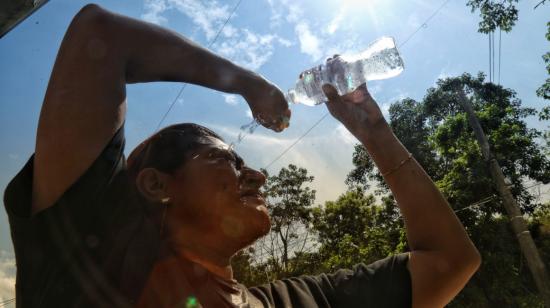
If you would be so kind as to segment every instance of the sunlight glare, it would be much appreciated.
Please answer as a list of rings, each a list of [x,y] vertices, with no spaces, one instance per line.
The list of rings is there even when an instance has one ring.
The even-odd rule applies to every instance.
[[[353,8],[357,9],[362,8],[367,8],[365,7],[371,8],[375,7],[379,4],[385,2],[382,0],[340,0],[339,2],[343,4],[345,6],[349,8]]]

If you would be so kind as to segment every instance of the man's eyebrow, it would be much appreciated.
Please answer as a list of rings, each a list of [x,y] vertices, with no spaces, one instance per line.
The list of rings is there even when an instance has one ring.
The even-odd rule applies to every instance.
[[[228,153],[235,157],[235,159],[239,162],[244,162],[243,158],[235,151],[231,148],[230,147],[224,148],[218,147],[214,147],[210,149],[209,148],[208,153]]]

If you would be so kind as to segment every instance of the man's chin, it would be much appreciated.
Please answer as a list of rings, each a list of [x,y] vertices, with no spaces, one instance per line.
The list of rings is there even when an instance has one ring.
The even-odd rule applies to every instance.
[[[249,227],[243,237],[243,248],[251,245],[259,239],[263,237],[269,233],[271,226],[271,222],[266,208],[264,213],[261,209],[261,217],[256,218],[254,223],[249,225]]]

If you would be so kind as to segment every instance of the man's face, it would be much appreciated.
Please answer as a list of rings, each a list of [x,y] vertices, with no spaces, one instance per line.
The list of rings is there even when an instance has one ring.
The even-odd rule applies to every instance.
[[[265,182],[265,177],[261,172],[247,167],[239,156],[225,143],[215,137],[203,137],[200,143],[202,144],[180,168],[176,171],[168,188],[172,201],[166,216],[166,225],[172,241],[182,243],[186,241],[184,237],[189,235],[203,237],[206,245],[211,244],[216,244],[225,249],[232,249],[236,251],[249,245],[269,231],[270,223],[268,212],[264,200],[260,194],[259,189]]]

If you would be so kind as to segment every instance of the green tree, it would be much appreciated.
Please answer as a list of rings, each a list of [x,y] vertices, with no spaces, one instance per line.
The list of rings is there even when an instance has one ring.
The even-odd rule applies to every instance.
[[[281,275],[285,276],[294,272],[291,267],[290,258],[292,253],[299,252],[303,252],[308,246],[310,238],[306,228],[310,218],[310,209],[315,200],[315,191],[306,185],[313,181],[314,177],[309,175],[306,169],[291,164],[287,167],[283,167],[277,175],[268,176],[266,184],[263,189],[271,219],[272,225],[270,233],[260,242],[261,250],[273,260],[274,270],[278,277]]]
[[[270,232],[256,243],[254,247],[242,251],[232,258],[232,265],[236,279],[247,286],[252,286],[267,283],[273,280],[315,272],[317,268],[318,258],[317,254],[311,251],[314,247],[314,239],[307,228],[311,218],[311,208],[315,200],[315,191],[308,186],[314,179],[305,168],[300,168],[295,165],[291,164],[280,170],[278,174],[270,176],[265,169],[261,171],[266,175],[267,180],[262,190],[271,219],[272,226]]]
[[[502,1],[480,0],[469,0],[467,6],[471,7],[472,12],[479,10],[481,19],[478,31],[482,33],[489,33],[493,32],[498,28],[499,28],[506,32],[510,32],[518,19],[518,11],[514,4],[520,0],[506,0]]]
[[[533,213],[541,206],[525,187],[525,180],[529,179],[545,183],[550,182],[550,162],[537,141],[542,132],[526,127],[525,118],[536,114],[536,110],[522,107],[514,91],[486,82],[482,73],[476,77],[465,74],[459,77],[438,80],[436,87],[429,89],[421,103],[407,98],[394,103],[389,109],[391,126],[395,133],[427,171],[446,197],[482,254],[483,264],[480,270],[450,306],[455,307],[493,307],[498,305],[508,307],[536,307],[539,302],[530,274],[522,259],[515,236],[512,232],[484,161],[465,114],[462,110],[453,89],[457,84],[463,85],[471,99],[473,107],[490,142],[492,151],[512,186],[512,191],[525,213]],[[363,147],[357,146],[354,155],[355,167],[348,177],[349,184],[361,186],[371,179],[379,179],[378,185],[383,187],[380,177]],[[547,245],[538,249],[548,249]]]
[[[550,78],[547,78],[544,84],[540,86],[537,90],[537,95],[545,99],[550,99]],[[549,76],[550,74],[550,51],[543,55],[543,59],[546,65],[546,69]],[[546,34],[546,38],[550,43],[550,22],[548,22],[547,25],[548,29]]]
[[[546,143],[545,146],[545,152],[547,156],[550,156],[550,125],[548,125],[546,130],[543,135],[544,142]],[[546,123],[549,123],[550,119],[550,105],[545,107],[540,111],[539,116],[539,120],[542,121],[546,121]]]
[[[515,5],[520,0],[505,0],[501,1],[487,0],[469,0],[466,5],[470,7],[473,13],[474,12],[479,9],[481,21],[479,22],[478,31],[486,34],[494,32],[498,28],[506,32],[510,32],[518,19],[518,11]],[[536,92],[538,96],[546,99],[550,99],[550,78],[547,78],[544,84],[539,87]],[[548,74],[550,77],[550,51],[543,55],[542,57],[545,63]],[[546,39],[550,42],[550,22],[547,23],[548,30],[546,34]],[[546,3],[546,0],[542,0],[535,5],[535,9]]]
[[[323,207],[318,207],[313,210],[313,228],[317,234],[321,246],[318,253],[323,265],[322,268],[326,271],[331,271],[341,268],[350,268],[354,265],[361,262],[367,264],[386,257],[393,253],[405,251],[406,247],[406,241],[402,222],[397,211],[397,207],[392,198],[385,198],[382,205],[377,204],[374,195],[367,195],[362,188],[356,187],[343,194],[335,201],[327,201]]]

